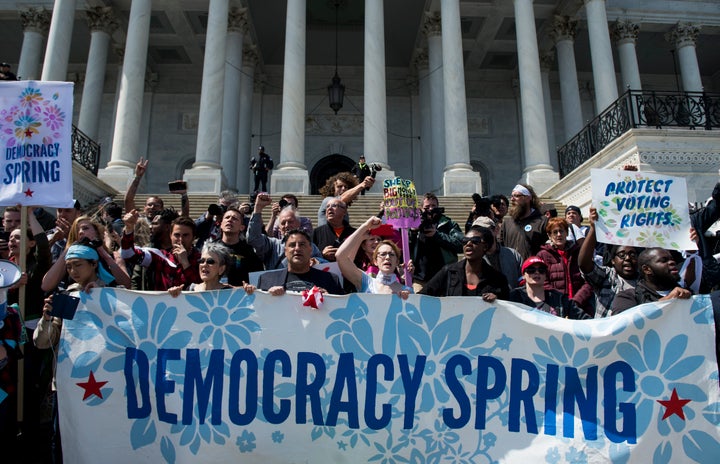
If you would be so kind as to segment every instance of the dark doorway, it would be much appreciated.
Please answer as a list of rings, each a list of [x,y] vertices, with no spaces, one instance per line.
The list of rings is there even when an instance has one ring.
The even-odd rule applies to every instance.
[[[356,162],[345,156],[338,154],[333,154],[323,158],[314,165],[310,174],[310,193],[314,195],[319,194],[319,189],[324,186],[328,178],[340,172],[350,171]]]

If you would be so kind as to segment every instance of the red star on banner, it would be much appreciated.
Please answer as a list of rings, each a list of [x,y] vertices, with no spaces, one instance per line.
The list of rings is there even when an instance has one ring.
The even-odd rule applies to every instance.
[[[76,384],[85,390],[83,398],[83,401],[93,395],[97,396],[102,399],[101,387],[108,383],[107,381],[97,382],[92,371],[90,371],[89,378],[87,382],[81,382]]]
[[[32,197],[34,192],[29,187],[24,193],[26,197]]]
[[[25,136],[28,138],[31,138],[33,134],[32,130],[31,129],[27,129],[25,132]]]
[[[690,402],[690,399],[680,399],[675,388],[674,388],[672,392],[670,400],[657,400],[660,404],[666,407],[666,410],[662,418],[664,420],[671,416],[675,414],[683,420],[685,420],[685,416],[683,410],[683,406]]]

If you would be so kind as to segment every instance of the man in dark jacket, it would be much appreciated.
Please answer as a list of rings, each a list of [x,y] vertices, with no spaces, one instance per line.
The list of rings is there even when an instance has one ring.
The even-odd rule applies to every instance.
[[[359,183],[362,183],[365,178],[371,176],[371,170],[369,166],[365,160],[365,156],[361,154],[358,163],[353,166],[351,173],[357,178]],[[361,191],[361,195],[365,195],[366,188]]]
[[[672,254],[667,250],[657,247],[644,250],[638,257],[639,278],[636,287],[619,292],[613,300],[610,313],[614,315],[640,304],[659,301],[663,301],[675,298],[686,299],[692,297],[692,292],[679,286],[680,274]]]

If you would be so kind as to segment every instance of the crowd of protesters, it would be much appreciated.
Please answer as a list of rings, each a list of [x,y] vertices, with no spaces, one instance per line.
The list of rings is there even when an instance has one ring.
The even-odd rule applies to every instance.
[[[7,310],[0,335],[18,342],[0,344],[0,387],[10,395],[0,405],[0,445],[14,440],[18,430],[30,446],[14,448],[31,462],[62,462],[53,376],[62,319],[51,316],[55,295],[91,292],[94,287],[115,286],[138,290],[165,291],[174,296],[187,292],[242,288],[249,294],[259,289],[274,295],[306,290],[340,294],[351,292],[393,294],[406,299],[412,292],[435,296],[476,296],[485,301],[508,300],[560,317],[582,319],[609,317],[642,303],[709,293],[720,284],[720,266],[713,255],[714,247],[705,231],[720,218],[716,203],[720,200],[720,183],[703,209],[693,213],[691,237],[699,243],[698,266],[687,266],[688,272],[679,272],[687,255],[659,248],[644,249],[598,243],[595,224],[599,217],[592,206],[585,226],[580,208],[570,205],[560,218],[552,205],[542,205],[532,186],[518,183],[508,197],[500,194],[484,199],[477,195],[464,232],[443,210],[436,195],[427,192],[422,199],[422,222],[409,236],[410,256],[402,256],[400,234],[384,222],[382,211],[355,228],[349,224],[348,210],[355,198],[374,185],[374,177],[355,178],[350,172],[339,173],[327,180],[316,224],[298,213],[298,198],[289,194],[275,200],[261,192],[246,202],[227,190],[197,219],[190,218],[187,191],[175,189],[172,193],[181,195],[181,212],[165,207],[162,197],[150,196],[140,208],[135,203],[136,192],[149,163],[141,157],[122,206],[107,199],[87,215],[77,200],[71,208],[58,208],[54,218],[42,208],[26,208],[29,230],[20,231],[22,208],[8,206],[3,213],[0,257],[18,262],[22,234],[27,240],[27,263],[20,281],[8,290],[8,304],[17,303],[20,289],[25,290],[25,329],[13,308]],[[20,331],[28,331],[24,352],[23,420],[20,428],[16,418]],[[339,274],[319,269],[316,265],[337,261]],[[263,223],[262,211],[269,207],[272,213],[269,223]],[[254,273],[260,276],[251,284]]]

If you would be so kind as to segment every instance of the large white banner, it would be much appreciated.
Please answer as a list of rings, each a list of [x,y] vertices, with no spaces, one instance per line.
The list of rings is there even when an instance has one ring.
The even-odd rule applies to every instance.
[[[637,171],[591,169],[592,203],[597,210],[599,218],[596,223],[597,239],[601,242],[622,245],[669,248],[679,250],[697,250],[697,244],[691,240],[689,232],[691,227],[687,197],[687,186],[684,178]]]
[[[73,207],[72,157],[71,141],[73,106],[73,83],[63,82],[12,81],[0,83],[0,157],[0,205],[41,205],[55,207]]]
[[[585,321],[565,320],[518,305],[498,301],[492,305],[475,298],[411,296],[407,301],[388,295],[329,296],[319,311],[303,306],[300,296],[247,295],[240,289],[170,296],[113,289],[93,289],[84,299],[73,321],[65,321],[57,371],[61,428],[66,463],[242,462],[247,463],[411,463],[576,462],[653,463],[720,462],[720,403],[712,311],[708,297],[644,305],[610,318]]]

